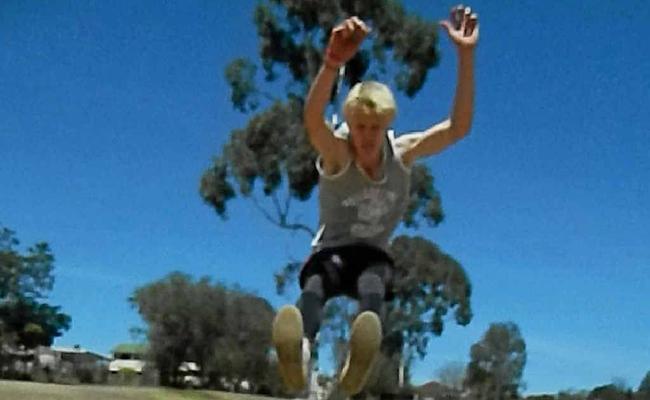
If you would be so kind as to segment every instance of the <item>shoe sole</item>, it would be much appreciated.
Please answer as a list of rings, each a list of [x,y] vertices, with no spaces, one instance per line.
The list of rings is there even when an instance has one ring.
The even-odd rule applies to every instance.
[[[273,322],[272,335],[272,341],[278,356],[279,366],[279,370],[287,389],[291,391],[299,391],[304,389],[306,385],[306,381],[303,370],[302,359],[302,349],[303,327],[302,317],[299,310],[294,306],[285,306],[279,310]]]
[[[350,348],[348,358],[345,366],[342,372],[339,384],[346,393],[351,396],[360,392],[363,388],[370,373],[382,341],[381,323],[378,317],[375,313],[366,311],[362,313],[354,320],[350,336]]]

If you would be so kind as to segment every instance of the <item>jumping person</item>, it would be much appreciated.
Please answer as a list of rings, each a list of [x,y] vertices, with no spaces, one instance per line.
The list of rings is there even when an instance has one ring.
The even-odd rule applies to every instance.
[[[342,109],[345,120],[344,132],[335,131],[326,123],[324,115],[339,69],[356,54],[369,29],[361,19],[352,17],[335,27],[331,33],[323,64],[311,86],[304,109],[304,121],[310,141],[319,154],[316,164],[320,176],[319,187],[320,228],[313,241],[313,250],[300,272],[301,294],[296,306],[288,305],[280,309],[273,323],[272,339],[278,355],[280,373],[288,391],[302,391],[307,383],[310,348],[320,327],[323,305],[332,297],[343,295],[359,300],[359,312],[351,326],[348,356],[339,377],[339,387],[349,396],[359,393],[364,386],[382,341],[381,317],[385,299],[389,295],[393,261],[387,252],[391,235],[406,211],[409,201],[410,169],[416,159],[438,153],[469,133],[472,119],[474,90],[473,66],[474,49],[478,39],[478,18],[468,7],[458,6],[453,9],[449,20],[440,23],[458,50],[458,79],[454,101],[449,118],[421,132],[405,134],[395,138],[388,129],[396,114],[396,105],[390,89],[382,83],[367,81],[355,84],[347,96]]]

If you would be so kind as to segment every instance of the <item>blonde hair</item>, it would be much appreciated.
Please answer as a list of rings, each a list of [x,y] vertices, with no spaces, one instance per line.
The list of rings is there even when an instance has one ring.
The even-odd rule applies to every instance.
[[[366,113],[375,113],[383,119],[387,124],[391,122],[395,116],[396,112],[396,104],[391,90],[384,84],[374,81],[366,81],[355,84],[349,92],[343,105],[343,113],[347,120],[352,110],[360,110]]]

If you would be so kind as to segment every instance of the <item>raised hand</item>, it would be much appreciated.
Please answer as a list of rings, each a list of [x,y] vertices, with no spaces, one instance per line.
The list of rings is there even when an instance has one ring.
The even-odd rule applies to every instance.
[[[444,27],[453,43],[461,49],[469,49],[475,47],[478,41],[479,33],[478,15],[472,12],[471,8],[461,5],[452,8],[450,15],[450,19],[439,23]]]
[[[364,22],[357,17],[350,17],[334,28],[331,33],[324,60],[326,65],[333,68],[338,68],[346,63],[355,55],[364,39],[370,31]]]

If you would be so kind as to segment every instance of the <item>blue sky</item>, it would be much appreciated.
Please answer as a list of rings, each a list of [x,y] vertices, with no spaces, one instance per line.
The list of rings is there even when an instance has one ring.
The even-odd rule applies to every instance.
[[[256,57],[257,43],[252,21],[253,1],[42,2],[4,0],[0,2],[0,224],[14,229],[25,246],[41,240],[49,242],[56,256],[56,283],[50,299],[73,317],[73,328],[55,342],[61,345],[77,344],[106,353],[116,344],[130,340],[128,328],[141,322],[126,300],[135,288],[176,270],[238,284],[268,298],[276,306],[295,299],[275,296],[272,275],[289,257],[302,258],[308,253],[309,237],[281,232],[266,222],[247,201],[229,203],[229,220],[222,222],[198,195],[198,180],[233,128],[243,127],[247,118],[232,109],[223,73],[226,62],[238,56]],[[527,342],[528,361],[524,375],[528,393],[588,388],[622,378],[635,388],[650,367],[650,279],[650,184],[650,61],[647,34],[650,6],[642,1],[507,2],[475,1],[483,25],[476,60],[476,111],[472,135],[443,154],[427,160],[442,196],[447,220],[439,227],[419,231],[462,262],[473,282],[474,321],[465,328],[449,323],[442,337],[432,340],[427,358],[416,365],[415,383],[433,378],[437,369],[449,361],[468,361],[469,350],[492,322],[515,321]],[[422,129],[448,115],[455,83],[455,54],[445,36],[440,43],[442,59],[415,100],[400,99],[397,131]],[[452,1],[404,1],[406,8],[432,20],[445,17]],[[314,201],[295,209],[307,223],[316,223]]]

